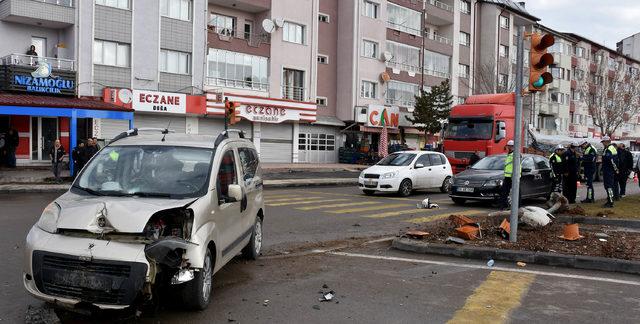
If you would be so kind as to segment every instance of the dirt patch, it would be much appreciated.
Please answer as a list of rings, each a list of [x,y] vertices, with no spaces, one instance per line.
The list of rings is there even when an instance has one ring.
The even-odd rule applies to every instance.
[[[465,245],[491,247],[514,250],[525,250],[539,252],[548,252],[575,255],[586,255],[640,261],[640,233],[626,230],[622,228],[600,225],[592,225],[580,224],[580,233],[584,238],[574,241],[569,241],[559,238],[563,233],[565,224],[557,223],[552,223],[543,228],[536,229],[520,224],[518,230],[518,243],[512,243],[501,238],[498,233],[498,226],[505,217],[478,216],[480,217],[470,217],[481,225],[483,237],[482,239],[466,241]],[[423,225],[417,229],[431,233],[421,241],[435,243],[445,243],[448,236],[455,236],[455,228],[448,219],[444,219]]]

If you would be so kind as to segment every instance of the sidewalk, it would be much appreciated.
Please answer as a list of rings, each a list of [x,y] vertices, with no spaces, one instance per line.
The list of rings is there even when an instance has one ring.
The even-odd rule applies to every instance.
[[[266,163],[262,165],[265,188],[277,188],[309,186],[350,185],[356,185],[359,172],[369,166],[342,164],[290,164]],[[68,169],[61,172],[65,182],[58,184],[54,183],[51,171],[44,168],[19,168],[13,169],[1,168],[0,173],[0,193],[48,192],[57,191],[65,191],[70,187],[71,181]]]

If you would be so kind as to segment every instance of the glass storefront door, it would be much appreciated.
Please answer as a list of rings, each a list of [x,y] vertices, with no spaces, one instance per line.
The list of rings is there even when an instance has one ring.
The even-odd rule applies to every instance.
[[[58,139],[58,119],[54,117],[31,117],[31,161],[50,161],[49,153],[54,145],[56,139]]]

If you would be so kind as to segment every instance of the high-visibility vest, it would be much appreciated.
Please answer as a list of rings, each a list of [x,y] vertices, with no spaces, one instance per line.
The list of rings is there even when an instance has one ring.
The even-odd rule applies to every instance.
[[[609,145],[607,148],[607,150],[611,152],[611,154],[615,156],[616,154],[617,156],[617,150],[614,145]]]
[[[562,162],[562,158],[554,152],[555,153],[552,153],[549,157],[550,160],[553,164],[553,160],[555,159],[555,163],[560,163]]]
[[[504,176],[504,177],[511,178],[513,174],[513,153],[508,153],[505,159]]]
[[[595,154],[596,150],[592,145],[590,145],[585,149],[584,154],[586,155],[591,153],[591,151],[594,151]]]

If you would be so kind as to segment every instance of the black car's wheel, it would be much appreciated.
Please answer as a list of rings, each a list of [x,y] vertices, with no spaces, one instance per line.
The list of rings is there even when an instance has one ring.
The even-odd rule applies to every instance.
[[[412,184],[411,180],[407,179],[404,179],[400,184],[398,192],[400,196],[405,197],[409,196],[411,193],[413,189],[412,188]]]
[[[374,195],[375,191],[371,190],[363,190],[363,193],[368,196],[370,196]]]
[[[451,177],[447,176],[443,182],[441,188],[440,186],[440,190],[442,193],[446,193],[451,191],[452,181]]]
[[[464,205],[466,201],[466,199],[462,198],[455,198],[453,197],[451,198],[454,203],[454,204],[459,205]]]
[[[191,310],[202,310],[206,309],[210,301],[212,286],[212,280],[214,265],[214,261],[212,253],[210,249],[207,249],[203,264],[203,268],[199,271],[195,272],[194,277],[192,280],[184,284],[182,291],[182,300],[185,307]]]

